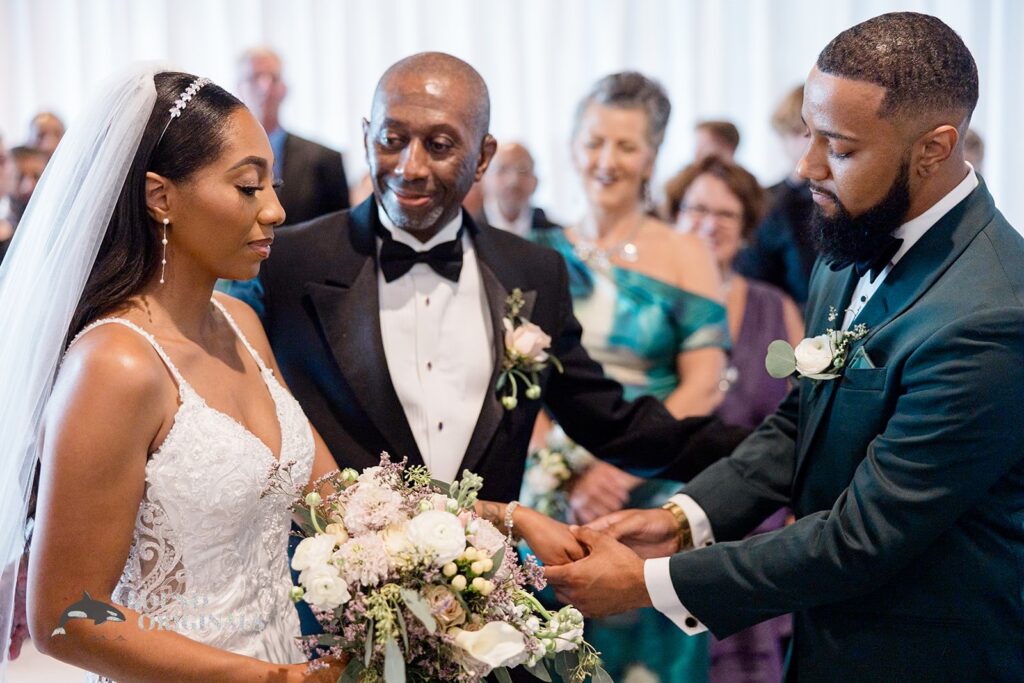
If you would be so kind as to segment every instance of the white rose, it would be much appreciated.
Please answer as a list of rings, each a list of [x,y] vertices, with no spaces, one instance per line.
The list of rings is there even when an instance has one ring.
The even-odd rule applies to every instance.
[[[532,361],[541,362],[547,359],[546,349],[550,347],[552,341],[550,336],[543,332],[541,328],[533,323],[525,322],[513,329],[509,329],[510,325],[506,322],[505,345],[516,353]]]
[[[828,335],[825,334],[805,339],[799,343],[795,350],[796,368],[799,373],[806,376],[820,374],[829,368],[833,360],[832,346]]]
[[[335,548],[336,542],[335,536],[331,534],[319,534],[302,540],[296,548],[291,564],[292,568],[298,571],[302,571],[311,567],[326,564]]]
[[[536,494],[547,494],[557,489],[560,483],[559,479],[542,466],[538,464],[527,469],[525,479],[528,487],[530,491]]]
[[[450,632],[455,634],[455,643],[475,660],[493,669],[501,667],[515,667],[522,663],[528,656],[525,639],[522,633],[507,623],[501,622],[489,622],[482,629],[475,631],[467,631],[455,628]]]
[[[418,515],[409,522],[406,528],[406,535],[410,543],[419,550],[433,555],[435,563],[440,566],[458,558],[466,547],[466,533],[458,517],[448,512],[436,510],[429,510]]]
[[[300,575],[300,582],[305,590],[303,598],[307,603],[326,609],[333,609],[348,601],[351,596],[345,582],[334,567],[326,564],[304,570]]]

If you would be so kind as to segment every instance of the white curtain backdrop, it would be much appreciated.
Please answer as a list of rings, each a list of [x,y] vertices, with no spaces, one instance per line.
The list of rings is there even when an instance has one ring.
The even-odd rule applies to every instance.
[[[535,200],[562,221],[574,221],[580,210],[579,188],[567,149],[574,105],[595,79],[614,70],[636,69],[662,81],[673,101],[673,115],[658,164],[656,187],[691,158],[694,122],[702,118],[729,118],[739,126],[743,137],[738,158],[766,184],[777,181],[788,169],[767,120],[779,97],[805,77],[821,48],[842,29],[886,11],[909,10],[936,14],[960,33],[978,61],[982,95],[972,123],[987,142],[984,175],[1003,213],[1024,231],[1024,196],[1013,163],[1024,157],[1024,136],[1013,129],[1024,113],[1024,89],[1019,84],[1024,65],[1024,2],[1017,0],[413,0],[0,0],[0,128],[8,145],[22,141],[32,113],[50,108],[72,122],[95,83],[126,62],[159,58],[235,89],[235,58],[246,47],[267,44],[282,53],[289,90],[281,118],[286,128],[345,151],[350,183],[358,181],[365,169],[359,120],[367,114],[374,85],[384,69],[399,58],[423,50],[446,50],[474,64],[489,84],[492,100],[492,130],[499,139],[524,141],[536,155],[541,183]]]

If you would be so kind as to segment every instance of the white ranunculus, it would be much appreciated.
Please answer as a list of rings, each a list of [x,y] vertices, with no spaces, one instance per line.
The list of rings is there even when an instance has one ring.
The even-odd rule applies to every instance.
[[[333,609],[347,602],[351,597],[346,583],[340,576],[338,570],[332,566],[324,564],[304,570],[300,575],[300,582],[304,589],[303,599],[308,603],[326,609]]]
[[[529,322],[524,322],[517,327],[510,329],[511,325],[506,321],[505,343],[507,348],[511,349],[521,356],[535,362],[544,362],[548,356],[545,350],[550,347],[552,340],[539,326]]]
[[[406,535],[410,543],[420,551],[432,554],[437,566],[453,561],[462,553],[466,546],[466,532],[458,517],[446,511],[429,510],[414,517],[406,527]]]
[[[389,526],[381,532],[381,536],[389,556],[394,557],[400,556],[412,550],[410,542],[407,535],[407,520],[403,519]]]
[[[796,370],[802,375],[814,375],[823,373],[829,368],[833,361],[833,350],[828,335],[824,334],[819,336],[803,339],[795,349]]]
[[[296,548],[291,564],[292,568],[298,571],[302,571],[311,567],[326,564],[334,550],[336,545],[336,537],[331,534],[319,534],[315,536],[303,539]]]
[[[450,633],[455,633],[455,643],[475,660],[493,669],[501,667],[515,667],[522,663],[528,656],[525,639],[522,633],[506,622],[488,622],[482,629],[473,632],[454,628]]]
[[[331,523],[326,526],[324,530],[326,534],[333,536],[337,544],[339,545],[343,544],[349,540],[349,535],[343,523]]]

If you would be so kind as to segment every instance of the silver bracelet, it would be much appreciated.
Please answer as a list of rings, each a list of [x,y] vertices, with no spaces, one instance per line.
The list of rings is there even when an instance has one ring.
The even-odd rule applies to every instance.
[[[508,538],[511,539],[514,537],[513,530],[513,514],[515,510],[520,504],[518,500],[513,500],[507,504],[505,514],[504,520]]]

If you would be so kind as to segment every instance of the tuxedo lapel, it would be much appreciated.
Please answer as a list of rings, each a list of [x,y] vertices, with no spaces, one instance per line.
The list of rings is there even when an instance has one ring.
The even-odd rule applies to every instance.
[[[488,305],[488,311],[493,332],[493,345],[494,365],[488,391],[484,398],[479,417],[460,467],[460,474],[463,469],[474,470],[483,458],[499,426],[507,415],[495,388],[504,360],[505,351],[503,319],[506,313],[506,302],[511,292],[503,283],[496,270],[503,271],[504,267],[486,232],[493,228],[480,228],[474,224],[469,216],[465,214],[477,255],[477,261]],[[536,299],[536,291],[523,292],[524,305],[521,311],[522,316],[528,318],[532,312]]]
[[[381,335],[374,222],[377,218],[375,203],[370,199],[351,211],[349,226],[354,253],[329,255],[336,262],[330,276],[323,282],[307,282],[306,290],[340,371],[350,385],[354,399],[358,401],[379,431],[394,448],[392,455],[398,458],[408,456],[412,464],[422,463],[422,458],[391,380]]]

